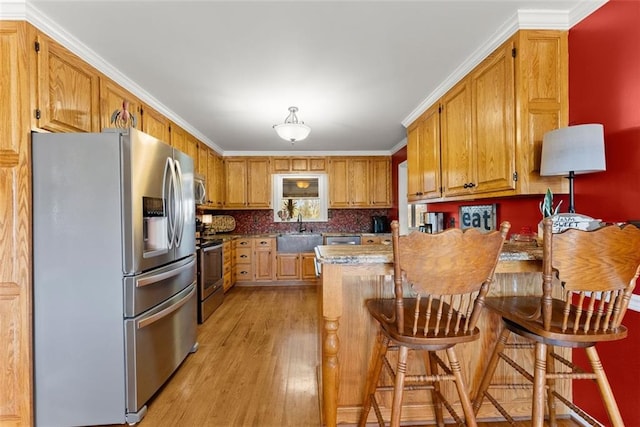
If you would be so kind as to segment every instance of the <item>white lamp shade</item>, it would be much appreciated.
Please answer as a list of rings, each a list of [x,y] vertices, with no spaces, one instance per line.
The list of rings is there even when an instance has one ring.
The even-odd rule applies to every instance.
[[[597,172],[606,170],[605,160],[603,124],[585,124],[566,127],[548,132],[544,135],[543,139],[540,172],[541,176],[568,175],[570,171],[579,174]]]
[[[275,125],[274,128],[279,136],[283,139],[291,142],[305,140],[303,139],[307,138],[311,130],[310,127],[302,123],[283,123],[285,124]]]

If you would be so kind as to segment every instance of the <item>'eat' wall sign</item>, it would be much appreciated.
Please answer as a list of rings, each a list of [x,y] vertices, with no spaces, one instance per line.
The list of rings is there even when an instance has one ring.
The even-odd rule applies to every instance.
[[[496,204],[492,204],[489,205],[460,206],[459,210],[460,224],[460,229],[474,228],[478,229],[482,232],[488,232],[496,229]]]

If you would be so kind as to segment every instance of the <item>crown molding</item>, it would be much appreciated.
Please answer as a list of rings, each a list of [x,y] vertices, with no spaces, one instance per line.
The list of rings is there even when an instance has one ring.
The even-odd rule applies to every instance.
[[[239,157],[262,156],[276,157],[281,156],[291,157],[292,156],[308,156],[312,157],[319,156],[338,156],[342,157],[359,156],[389,156],[393,153],[389,150],[361,151],[293,151],[289,150],[275,151],[230,151],[228,150],[223,152],[223,157]]]
[[[0,0],[0,20],[24,20],[26,13],[26,0]]]
[[[580,3],[571,10],[520,10],[510,18],[487,40],[430,94],[401,122],[406,128],[431,106],[437,102],[440,98],[485,58],[520,29],[544,29],[567,30],[604,4],[608,0],[589,0]]]

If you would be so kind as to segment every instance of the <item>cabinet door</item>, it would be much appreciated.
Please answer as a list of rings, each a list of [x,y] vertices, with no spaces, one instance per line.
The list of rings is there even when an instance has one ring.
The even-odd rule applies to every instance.
[[[300,273],[300,261],[299,254],[294,254],[278,253],[276,257],[277,261],[277,270],[276,274],[277,280],[299,280],[301,276]]]
[[[274,251],[270,248],[256,248],[254,254],[254,272],[256,281],[272,281],[274,278]]]
[[[244,208],[247,203],[246,197],[247,179],[247,164],[245,159],[226,158],[224,162],[225,168],[226,183],[225,200],[225,208]]]
[[[197,173],[203,176],[207,177],[208,159],[208,153],[210,149],[202,142],[198,142],[197,149],[197,156],[196,169]]]
[[[179,150],[186,153],[187,137],[187,133],[181,128],[175,124],[171,124],[169,128],[170,134],[170,142],[169,140],[170,145]]]
[[[475,147],[476,185],[473,189],[473,193],[480,193],[510,190],[515,190],[514,174],[515,170],[515,125],[514,104],[515,100],[514,71],[514,59],[511,55],[515,44],[511,41],[506,43],[478,66],[470,75],[472,94],[472,119],[473,139]]]
[[[440,120],[439,105],[436,104],[422,115],[408,130],[407,140],[408,176],[408,200],[412,202],[441,197],[441,189]]]
[[[349,182],[349,171],[347,159],[330,159],[329,162],[329,207],[335,208],[346,207],[350,206],[349,192],[348,188]]]
[[[246,190],[247,194],[246,198],[248,207],[259,208],[267,208],[271,207],[271,190],[272,182],[270,172],[270,164],[268,158],[247,159],[247,183]]]
[[[129,113],[134,116],[138,128],[140,124],[140,103],[137,98],[116,84],[106,77],[100,77],[100,96],[100,129],[118,127],[116,123],[111,123],[111,117],[116,110],[122,110],[124,101],[129,102],[128,109]]]
[[[316,280],[315,253],[301,253],[301,280]]]
[[[169,120],[161,114],[150,107],[145,105],[141,106],[141,119],[142,123],[141,125],[142,131],[166,143],[170,143],[169,126]]]
[[[476,178],[474,174],[474,157],[471,126],[471,92],[469,79],[465,79],[444,95],[442,102],[441,125],[442,174],[443,190],[443,196],[468,195],[476,184]]]
[[[310,158],[309,161],[309,171],[312,172],[324,172],[326,169],[326,159],[324,158]]]
[[[213,207],[222,207],[223,203],[223,182],[221,182],[220,178],[223,173],[223,162],[221,157],[212,150],[208,150],[207,157],[207,182],[208,202],[207,204]]]
[[[354,158],[348,160],[349,176],[349,180],[348,184],[350,204],[351,207],[366,207],[370,206],[370,195],[369,191],[370,185],[370,179],[369,160],[366,158]]]
[[[37,101],[36,110],[37,126],[47,130],[63,132],[94,132],[99,130],[99,79],[96,71],[60,45],[43,35],[39,35],[36,43],[37,59]]]
[[[197,170],[198,156],[198,145],[199,143],[197,139],[188,133],[187,133],[186,137],[185,146],[183,151],[187,154],[193,159],[194,163],[194,169]]]
[[[391,189],[391,159],[388,157],[375,157],[370,159],[369,163],[370,167],[370,181],[369,185],[370,191],[370,207],[391,207],[392,202]]]

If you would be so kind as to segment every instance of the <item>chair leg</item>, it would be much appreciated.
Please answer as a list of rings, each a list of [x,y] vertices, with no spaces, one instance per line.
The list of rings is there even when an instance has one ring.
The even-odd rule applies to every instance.
[[[503,351],[505,347],[511,332],[506,328],[504,328],[499,336],[488,364],[486,368],[476,395],[473,401],[473,405],[474,415],[478,413],[483,401],[485,393],[488,389],[490,385],[497,366],[500,359],[500,355]]]
[[[391,427],[398,427],[400,423],[401,412],[404,383],[406,372],[406,368],[408,356],[408,347],[404,346],[400,346],[399,348],[395,382],[391,416]]]
[[[436,425],[439,427],[444,427],[443,407],[439,396],[440,390],[440,382],[434,380],[432,392],[431,390],[432,403],[436,420]],[[433,352],[429,351],[422,351],[424,360],[424,364],[427,376],[437,375],[438,371],[438,367],[437,362],[433,356],[432,358]]]
[[[595,374],[597,383],[604,403],[613,427],[624,426],[624,424],[615,399],[606,375],[603,368],[597,352],[594,345],[585,349],[588,357],[590,361],[593,372]]]
[[[450,347],[446,350],[449,361],[450,367],[455,379],[455,382],[461,403],[465,416],[467,427],[476,427],[477,425],[473,409],[463,377],[460,365],[458,361],[454,347]]]
[[[389,340],[383,333],[379,332],[377,336],[376,342],[370,364],[370,370],[366,380],[364,400],[360,419],[358,423],[359,427],[364,427],[366,424],[369,412],[370,412],[372,401],[379,380],[383,365],[383,361],[386,354],[389,343]]]
[[[556,413],[556,409],[554,393],[555,389],[555,380],[551,378],[547,377],[546,383],[547,387],[547,402],[549,417],[549,425],[553,427],[557,426]],[[552,355],[554,351],[554,346],[549,345],[547,349],[546,364],[546,370],[547,374],[551,374],[555,373],[555,363],[554,359]]]
[[[539,342],[535,344],[534,382],[532,409],[532,427],[542,427],[544,424],[544,398],[546,378],[546,367],[547,345]]]

